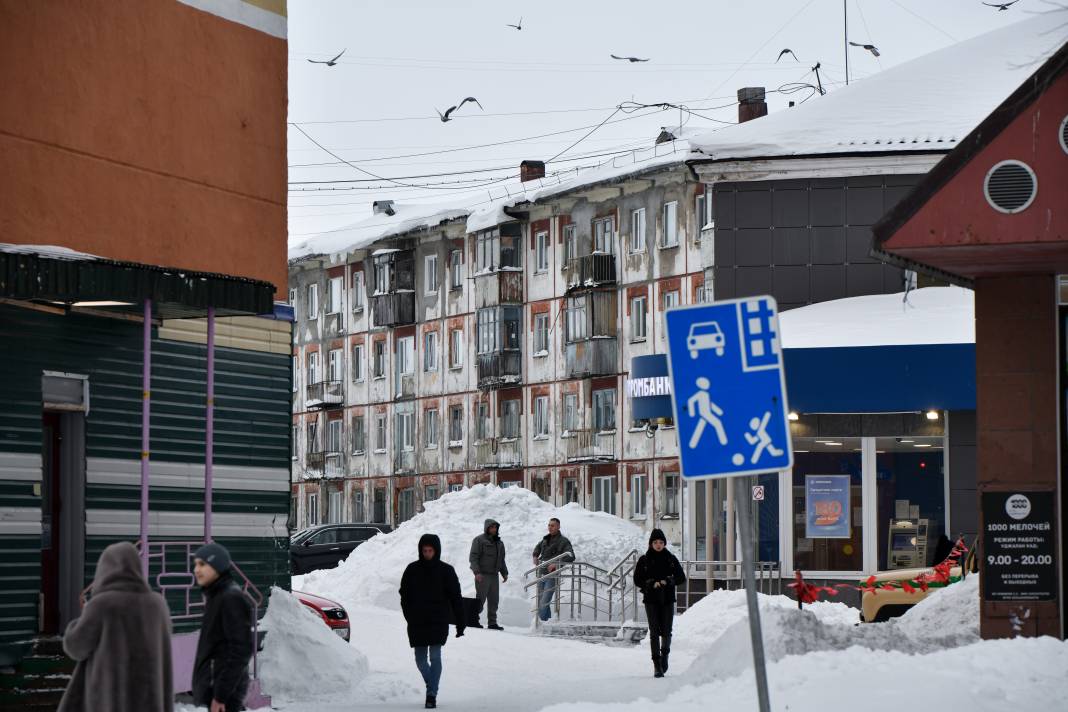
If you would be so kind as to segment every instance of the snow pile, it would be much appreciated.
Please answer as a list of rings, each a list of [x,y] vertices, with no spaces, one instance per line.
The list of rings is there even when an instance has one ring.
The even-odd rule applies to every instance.
[[[264,641],[263,651],[258,658],[259,671],[265,693],[282,699],[297,700],[311,697],[351,695],[368,673],[368,660],[360,651],[342,639],[329,628],[319,616],[290,593],[276,587],[271,590],[268,609],[263,619],[263,625],[268,631]]]
[[[931,590],[930,594],[899,618],[891,619],[889,624],[898,628],[906,635],[913,638],[928,637],[940,634],[961,639],[956,645],[979,640],[980,598],[978,575],[972,575],[962,581],[943,588]]]
[[[572,542],[577,558],[609,569],[634,548],[643,552],[647,547],[646,535],[638,526],[608,514],[589,511],[576,504],[557,507],[543,501],[531,491],[523,488],[499,488],[493,485],[476,485],[425,504],[425,510],[390,533],[377,535],[360,546],[337,568],[313,572],[293,579],[293,587],[338,601],[347,608],[369,605],[399,610],[399,584],[404,568],[417,557],[418,540],[423,533],[436,533],[442,540],[442,559],[457,570],[464,596],[474,597],[474,581],[468,564],[471,541],[483,531],[484,521],[489,517],[501,523],[500,535],[506,547],[510,577],[500,590],[499,620],[504,625],[528,625],[534,597],[523,590],[523,573],[532,567],[532,552],[537,543],[545,534],[548,520],[553,517],[560,519],[562,532]]]

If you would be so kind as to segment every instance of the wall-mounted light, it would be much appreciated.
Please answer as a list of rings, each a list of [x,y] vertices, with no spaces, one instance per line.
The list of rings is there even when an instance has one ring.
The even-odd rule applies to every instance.
[[[926,412],[926,418],[929,420],[938,420],[939,416],[938,411],[931,409]]]
[[[788,414],[788,420],[791,421],[798,421],[799,419],[799,414],[795,411],[790,411]]]

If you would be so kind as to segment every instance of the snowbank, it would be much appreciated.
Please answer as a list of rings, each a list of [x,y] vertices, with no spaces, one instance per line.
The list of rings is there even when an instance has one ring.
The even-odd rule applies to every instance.
[[[899,618],[891,619],[889,624],[898,628],[906,635],[912,637],[931,637],[940,632],[948,636],[959,640],[958,645],[979,640],[980,596],[978,575],[972,575],[964,580],[944,588],[934,590],[925,598]]]
[[[531,491],[521,488],[501,488],[491,485],[477,485],[471,488],[451,493],[425,505],[425,510],[390,533],[376,536],[360,546],[336,569],[319,571],[293,578],[293,587],[338,601],[348,608],[367,605],[399,610],[399,582],[405,566],[417,557],[418,538],[424,533],[435,533],[442,539],[442,559],[456,568],[465,597],[474,597],[474,581],[467,564],[472,539],[482,532],[485,519],[492,518],[501,523],[500,535],[506,547],[510,579],[501,586],[499,620],[504,625],[529,625],[532,600],[523,590],[523,573],[532,567],[532,549],[545,533],[548,520],[553,517],[561,519],[561,532],[571,540],[578,558],[603,567],[612,567],[633,548],[643,552],[647,547],[646,535],[636,525],[608,514],[589,511],[574,503],[557,508],[543,501]]]
[[[275,586],[271,591],[268,609],[262,622],[268,632],[265,638],[263,652],[258,656],[259,671],[265,693],[286,700],[298,700],[310,697],[338,697],[352,695],[368,673],[368,659],[355,647],[344,641],[327,626],[320,617],[291,594]]]

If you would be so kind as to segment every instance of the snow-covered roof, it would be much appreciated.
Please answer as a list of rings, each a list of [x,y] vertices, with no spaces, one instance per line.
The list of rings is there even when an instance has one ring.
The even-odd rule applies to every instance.
[[[76,251],[66,247],[50,245],[32,245],[22,244],[0,243],[0,252],[12,254],[30,254],[53,259],[74,260],[93,260],[100,259],[98,256]]]
[[[1031,18],[922,56],[800,105],[690,139],[691,145],[708,159],[722,160],[918,150],[949,151],[1064,43],[1068,11],[1045,11]]]
[[[290,247],[288,257],[291,261],[305,257],[319,255],[342,256],[351,251],[366,248],[383,239],[416,230],[432,228],[451,220],[465,218],[472,211],[465,202],[453,201],[445,203],[423,204],[394,204],[394,214],[378,213],[367,219],[339,229],[314,236],[299,242]]]
[[[783,348],[812,348],[975,343],[974,294],[972,290],[958,287],[928,287],[909,291],[906,299],[904,294],[874,295],[840,299],[811,305],[783,312],[779,317]]]

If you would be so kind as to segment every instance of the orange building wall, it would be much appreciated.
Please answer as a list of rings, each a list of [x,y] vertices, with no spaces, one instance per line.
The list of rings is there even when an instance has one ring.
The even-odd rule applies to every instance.
[[[222,273],[271,281],[282,294],[287,284],[286,172],[287,41],[170,0],[0,0],[0,242],[59,245],[109,258]]]

